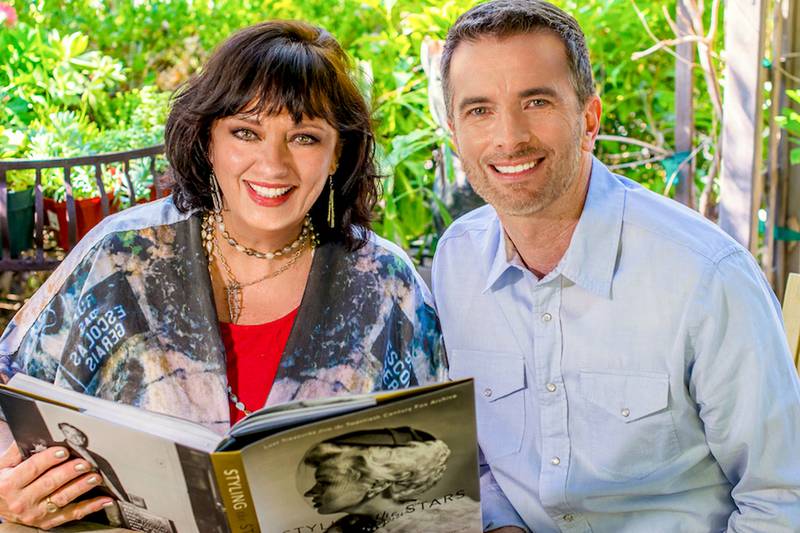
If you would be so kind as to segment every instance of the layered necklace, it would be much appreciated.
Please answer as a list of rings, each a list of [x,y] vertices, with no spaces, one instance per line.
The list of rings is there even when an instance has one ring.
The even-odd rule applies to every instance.
[[[226,229],[220,212],[205,212],[202,219],[201,234],[204,247],[208,260],[209,273],[211,273],[213,258],[217,257],[228,279],[224,284],[225,295],[230,319],[233,324],[237,323],[244,308],[243,289],[276,277],[290,269],[299,259],[307,248],[313,249],[319,242],[318,237],[314,229],[310,216],[306,215],[300,235],[291,243],[279,249],[269,252],[263,252],[246,247],[235,240]],[[215,226],[229,245],[238,251],[252,257],[267,260],[272,260],[284,257],[289,257],[288,261],[276,270],[268,273],[254,280],[244,283],[237,279],[220,248],[215,230]]]

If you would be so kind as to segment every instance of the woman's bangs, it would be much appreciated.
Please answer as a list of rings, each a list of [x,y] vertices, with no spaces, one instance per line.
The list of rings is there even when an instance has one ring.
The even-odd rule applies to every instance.
[[[333,107],[329,93],[335,89],[336,78],[326,67],[324,60],[313,51],[297,47],[278,47],[266,57],[264,63],[259,66],[258,73],[254,78],[257,82],[247,100],[236,113],[248,115],[263,115],[273,116],[286,111],[296,123],[305,118],[321,118],[333,125]]]

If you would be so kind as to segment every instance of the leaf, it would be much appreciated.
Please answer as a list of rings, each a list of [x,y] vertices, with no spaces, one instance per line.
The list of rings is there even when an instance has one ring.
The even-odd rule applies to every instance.
[[[792,165],[796,165],[800,164],[800,148],[793,148],[790,152],[790,161]]]

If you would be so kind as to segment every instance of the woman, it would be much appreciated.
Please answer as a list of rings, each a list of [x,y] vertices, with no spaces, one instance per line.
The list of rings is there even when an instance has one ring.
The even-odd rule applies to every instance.
[[[407,427],[399,427],[352,432],[321,442],[308,451],[302,463],[315,469],[315,485],[304,493],[319,514],[348,513],[325,530],[329,533],[397,532],[415,533],[420,531],[450,533],[480,531],[480,512],[478,503],[465,495],[463,488],[449,492],[443,488],[426,500],[421,497],[436,486],[445,473],[451,450],[445,442],[426,432]]]
[[[404,387],[443,379],[444,370],[439,327],[427,291],[402,251],[370,232],[370,215],[377,196],[378,178],[373,160],[374,142],[366,103],[348,73],[346,54],[327,32],[300,22],[268,22],[240,31],[220,46],[204,69],[176,95],[166,126],[166,152],[176,181],[172,198],[130,209],[108,220],[88,235],[20,312],[0,340],[0,373],[7,378],[18,371],[104,398],[197,421],[221,432],[249,410],[290,400]],[[0,465],[23,473],[0,473],[0,517],[49,528],[111,504],[106,498],[72,503],[85,487],[74,469],[83,462],[66,460],[62,450],[39,454],[24,463],[13,446],[0,461]]]

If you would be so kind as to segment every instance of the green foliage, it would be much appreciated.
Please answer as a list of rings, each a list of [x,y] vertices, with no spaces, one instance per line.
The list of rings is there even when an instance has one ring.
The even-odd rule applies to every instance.
[[[446,133],[434,122],[428,110],[427,80],[420,61],[420,46],[426,37],[442,39],[458,15],[473,5],[473,0],[213,0],[14,0],[21,21],[13,28],[0,33],[0,97],[5,102],[0,130],[0,157],[30,157],[40,154],[70,154],[133,148],[156,142],[162,134],[168,94],[196,70],[214,47],[237,29],[271,18],[303,19],[329,29],[351,55],[374,112],[381,168],[385,177],[376,230],[404,246],[432,249],[436,239],[432,213],[444,209],[431,192],[434,175],[431,150],[447,142]],[[574,14],[585,30],[594,65],[597,84],[605,106],[602,133],[633,137],[671,151],[674,134],[674,58],[661,51],[639,61],[631,61],[631,54],[654,45],[633,8],[633,0],[556,0],[557,4]],[[664,7],[674,15],[675,1],[637,0],[637,4],[661,38],[673,38],[660,10]],[[626,174],[658,191],[665,187],[666,171],[659,165],[648,164],[625,170]],[[702,78],[698,77],[697,122],[700,137],[716,128],[708,99],[703,97]],[[609,162],[625,162],[634,150],[627,143],[605,142],[598,146],[598,156]],[[59,128],[65,112],[70,112],[71,127]]]
[[[782,110],[782,114],[777,118],[777,122],[782,128],[786,130],[789,136],[789,142],[794,146],[790,151],[790,161],[792,165],[796,165],[800,164],[800,113],[788,107]],[[800,105],[800,90],[787,90],[786,95],[792,100]]]
[[[0,131],[0,157],[36,159],[78,156],[137,148],[157,144],[162,141],[169,95],[153,86],[126,90],[120,90],[126,79],[122,62],[96,50],[89,50],[90,38],[81,32],[62,33],[59,29],[35,28],[23,22],[13,28],[0,31],[0,100],[4,101]],[[93,168],[76,167],[71,174],[74,195],[77,199],[92,197],[99,193]],[[43,193],[59,201],[65,198],[63,171],[45,170],[42,175]],[[22,190],[33,185],[34,175],[32,171],[16,171],[9,174],[10,190]],[[103,173],[104,186],[111,191],[117,188],[119,179],[109,170]]]

